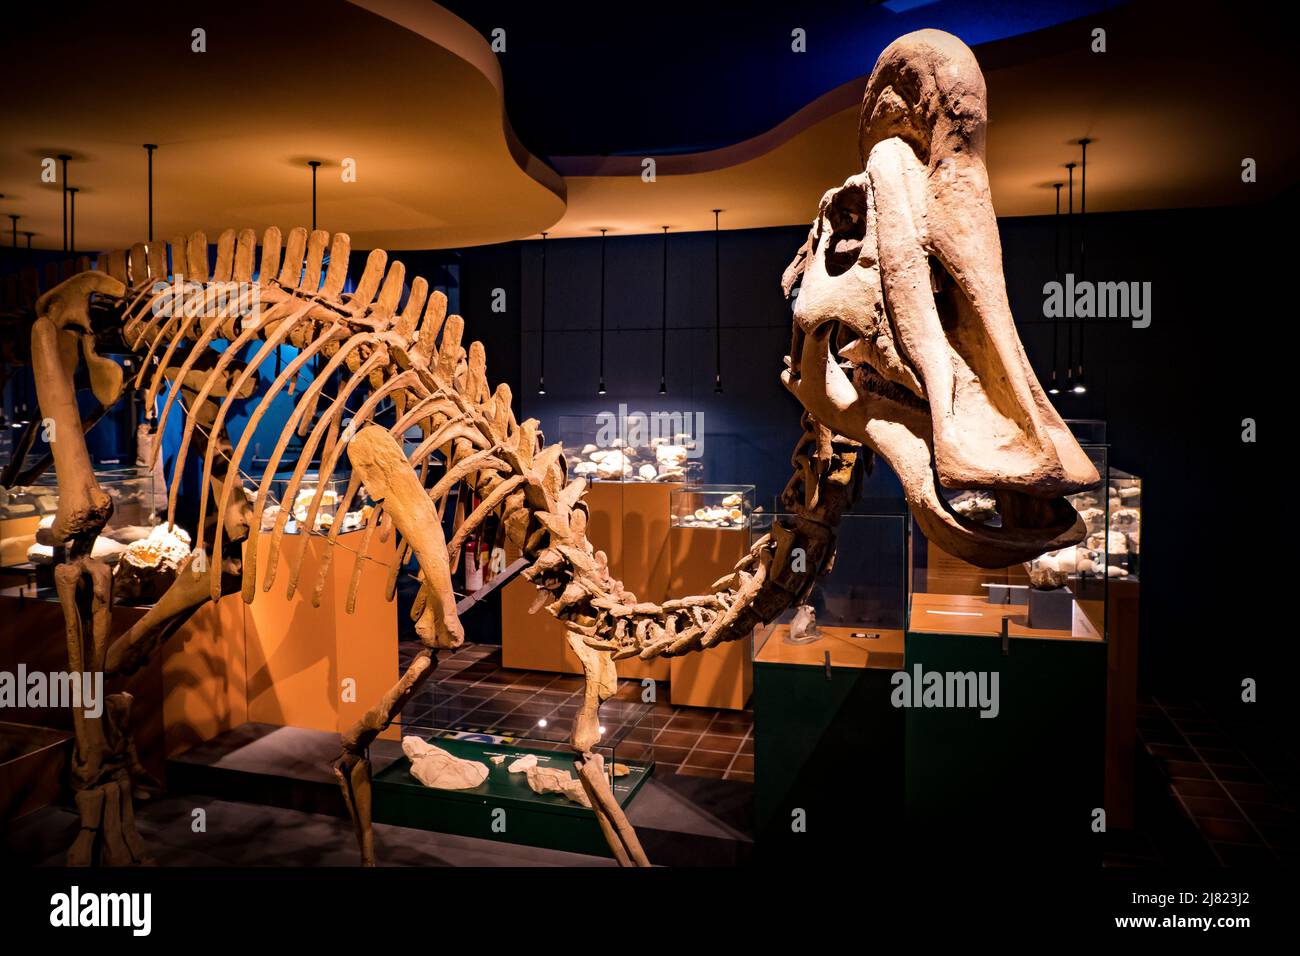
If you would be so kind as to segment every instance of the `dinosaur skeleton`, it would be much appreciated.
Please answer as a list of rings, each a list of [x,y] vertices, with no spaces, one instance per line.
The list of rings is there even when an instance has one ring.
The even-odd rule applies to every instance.
[[[902,38],[884,51],[868,84],[862,115],[863,172],[825,195],[807,242],[783,278],[787,295],[799,283],[793,343],[783,380],[805,409],[780,519],[707,594],[651,603],[626,591],[588,539],[584,478],[570,481],[560,445],[545,445],[536,420],[516,421],[508,386],[489,387],[482,344],[463,346],[464,322],[421,277],[411,280],[403,308],[404,266],[373,250],[352,294],[343,293],[350,255],[348,235],[269,228],[258,243],[253,230],[221,234],[212,272],[203,233],[150,244],[100,257],[99,269],[67,280],[38,299],[31,350],[42,414],[58,426],[52,453],[61,495],[53,530],[66,555],[55,571],[72,669],[131,673],[204,602],[238,590],[247,602],[276,582],[290,508],[281,508],[271,529],[265,568],[255,566],[270,489],[294,432],[304,440],[282,501],[294,503],[311,460],[321,462],[303,527],[313,529],[327,482],[347,453],[352,471],[338,512],[345,515],[363,486],[377,503],[366,519],[346,604],[350,613],[371,536],[401,535],[387,584],[391,600],[401,568],[415,556],[420,586],[412,613],[422,648],[393,687],[346,733],[334,768],[355,826],[364,863],[373,864],[369,746],[435,669],[437,652],[464,640],[450,580],[466,544],[495,528],[499,540],[522,555],[542,606],[566,624],[566,639],[582,663],[586,691],[571,734],[577,770],[616,860],[623,864],[648,864],[634,833],[612,795],[598,753],[599,705],[615,691],[617,660],[686,654],[745,637],[806,596],[833,561],[836,525],[857,494],[863,460],[878,450],[900,474],[911,508],[936,543],[980,565],[1002,566],[1081,539],[1082,524],[1061,497],[1098,479],[1039,388],[1014,331],[1002,283],[1000,253],[983,164],[984,86],[971,52],[949,35],[925,31]],[[90,467],[72,381],[82,359],[98,402],[108,408],[129,389],[143,390],[151,414],[164,390],[159,428],[181,407],[186,419],[174,476],[190,454],[203,462],[193,553],[159,602],[122,635],[109,636],[112,572],[89,551],[112,510]],[[138,769],[127,728],[130,700],[119,694],[100,721],[77,714],[73,780],[83,826],[68,862],[139,862],[144,852],[132,819],[131,778]],[[323,365],[296,403],[260,478],[244,478],[250,438],[274,397],[295,391],[298,374],[313,360]],[[947,508],[938,486],[995,490],[1003,527],[976,526]],[[282,344],[300,349],[260,397],[233,449],[224,428],[234,402],[252,396],[259,372]],[[133,382],[96,348],[107,327],[141,360]],[[224,297],[230,283],[256,284],[263,309],[249,316]],[[342,522],[334,521],[312,596],[318,604]],[[190,308],[164,308],[181,277],[196,284]],[[299,589],[304,550],[288,559],[287,594]],[[174,523],[179,479],[169,486],[167,520]],[[422,439],[408,455],[401,438],[417,427]],[[337,373],[344,382],[333,397],[323,391]]]

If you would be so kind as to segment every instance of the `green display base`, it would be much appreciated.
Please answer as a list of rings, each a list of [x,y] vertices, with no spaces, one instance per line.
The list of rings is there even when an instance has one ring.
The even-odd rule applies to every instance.
[[[375,822],[599,856],[611,855],[592,811],[558,794],[537,794],[528,786],[525,773],[508,773],[509,763],[527,754],[536,754],[539,765],[561,768],[576,776],[573,753],[516,746],[506,740],[429,738],[429,742],[461,758],[479,761],[489,768],[488,778],[478,787],[466,790],[442,790],[425,787],[410,772],[410,761],[404,756],[374,776],[372,817]],[[631,771],[611,783],[619,806],[626,807],[652,773],[653,763],[619,760]],[[504,754],[507,759],[494,766],[489,757]]]
[[[811,864],[842,859],[846,848],[853,848],[861,860],[861,851],[884,847],[902,814],[904,712],[889,705],[889,670],[798,665],[754,662],[756,857],[765,864]],[[806,828],[799,828],[796,814],[802,810]]]
[[[1100,863],[1102,836],[1093,830],[1094,812],[1103,802],[1107,647],[1103,642],[1010,638],[1005,655],[999,638],[908,632],[904,665],[910,674],[918,663],[924,671],[998,673],[1000,710],[996,718],[981,718],[977,709],[911,707],[906,712],[906,823],[912,840],[942,847],[945,854],[991,850],[1003,856],[1046,857],[1057,863]]]

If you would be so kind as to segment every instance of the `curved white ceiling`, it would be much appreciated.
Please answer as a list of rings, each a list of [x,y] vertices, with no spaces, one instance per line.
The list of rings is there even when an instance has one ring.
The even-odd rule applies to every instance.
[[[6,81],[0,86],[6,133],[0,156],[0,214],[20,214],[19,229],[35,231],[34,247],[62,247],[62,202],[59,184],[40,182],[41,159],[65,151],[73,156],[67,180],[76,188],[76,244],[79,249],[117,248],[146,237],[146,141],[160,145],[155,157],[155,236],[201,229],[214,236],[225,228],[310,225],[310,158],[324,161],[318,180],[318,225],[351,234],[355,248],[437,248],[505,241],[543,229],[562,215],[564,186],[559,176],[516,144],[503,114],[499,69],[484,38],[437,5],[409,0],[355,4],[330,0],[316,4],[270,4],[193,14],[173,8],[135,18],[112,6],[89,7],[63,24],[26,12],[28,29],[9,30],[14,48],[5,58]],[[206,52],[191,51],[193,29],[206,30]],[[342,181],[343,160],[355,160],[356,182]]]

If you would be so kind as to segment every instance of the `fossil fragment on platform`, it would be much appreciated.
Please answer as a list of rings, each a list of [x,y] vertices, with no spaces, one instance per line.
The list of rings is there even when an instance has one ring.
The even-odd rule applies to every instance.
[[[415,736],[408,735],[402,738],[402,750],[411,762],[410,773],[424,785],[436,789],[458,790],[471,789],[478,786],[487,778],[488,768],[485,764],[460,758]]]
[[[591,803],[580,780],[574,778],[571,773],[565,770],[537,765],[529,766],[526,772],[528,785],[537,794],[557,793],[585,807],[591,808]]]
[[[114,578],[114,592],[116,599],[124,603],[147,603],[157,600],[175,580],[178,569],[191,552],[191,537],[184,529],[162,524],[153,528],[147,536],[128,545],[122,554]]]

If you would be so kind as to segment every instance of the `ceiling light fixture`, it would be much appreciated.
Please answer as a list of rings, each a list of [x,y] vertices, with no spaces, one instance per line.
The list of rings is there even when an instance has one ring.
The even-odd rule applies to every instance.
[[[159,147],[155,144],[146,143],[141,145],[147,152],[147,241],[153,242],[153,152]]]
[[[545,363],[545,328],[546,306],[546,241],[548,233],[544,231],[541,234],[541,286],[540,325],[539,372],[537,394],[542,397],[546,394],[544,381]]]
[[[720,292],[720,209],[714,209],[715,221],[715,365],[715,374],[714,393],[719,394],[723,392],[721,370],[721,334],[720,317],[721,313]]]
[[[71,158],[69,154],[59,154],[56,158],[60,160],[62,165],[61,172],[62,199],[63,211],[63,254],[68,253],[68,209],[67,186],[68,164]]]
[[[663,236],[662,258],[663,262],[662,305],[661,342],[661,375],[659,387],[659,394],[666,395],[666,340],[668,307],[667,309],[668,281],[668,236],[669,226],[662,226]]]
[[[1069,171],[1068,186],[1068,206],[1066,223],[1067,243],[1067,276],[1071,276],[1073,272],[1074,245],[1073,240],[1073,208],[1074,170],[1077,164],[1072,162],[1065,164]],[[1067,321],[1067,369],[1065,387],[1068,392],[1074,392],[1074,378],[1073,321]]]
[[[604,347],[605,333],[605,287],[606,265],[606,240],[607,228],[601,228],[601,241],[600,245],[601,255],[600,290],[600,323],[599,346],[599,374],[597,395],[606,395],[606,390],[604,374],[604,363],[605,351]]]
[[[321,161],[311,160],[307,164],[311,169],[312,189],[311,210],[312,232],[316,231],[317,227],[317,170],[322,165]]]
[[[1079,282],[1086,280],[1086,256],[1085,249],[1086,227],[1086,152],[1090,139],[1085,137],[1079,140],[1082,152],[1081,165],[1080,239],[1079,244],[1080,269]],[[1087,390],[1084,375],[1084,336],[1086,325],[1086,318],[1079,317],[1079,359],[1076,378],[1073,390],[1074,394],[1084,394]]]
[[[1060,261],[1060,200],[1063,183],[1058,182],[1053,184],[1055,192],[1054,237],[1054,267],[1056,280],[1059,286],[1061,280]],[[1050,382],[1048,392],[1053,395],[1060,394],[1060,389],[1057,377],[1057,373],[1059,358],[1059,314],[1052,318],[1052,354]]]
[[[75,246],[75,196],[80,190],[76,187],[67,187],[67,193],[69,197],[69,253],[75,258],[76,253]]]

